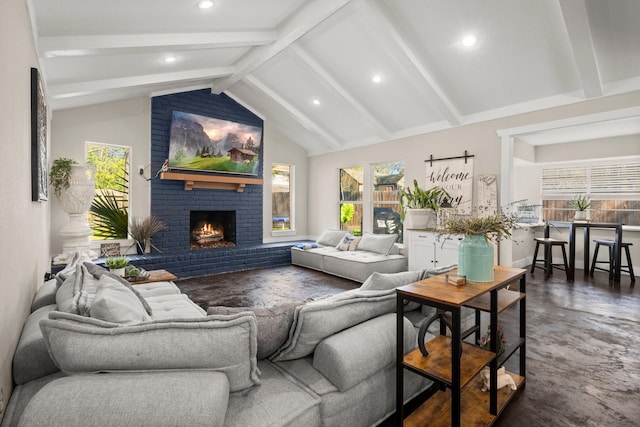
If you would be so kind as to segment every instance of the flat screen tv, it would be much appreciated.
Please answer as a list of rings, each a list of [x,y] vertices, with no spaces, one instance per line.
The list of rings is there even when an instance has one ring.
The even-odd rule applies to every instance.
[[[262,141],[262,128],[255,126],[178,111],[173,111],[170,134],[168,164],[169,169],[178,169],[208,172],[219,172],[235,174],[259,175],[261,145]]]

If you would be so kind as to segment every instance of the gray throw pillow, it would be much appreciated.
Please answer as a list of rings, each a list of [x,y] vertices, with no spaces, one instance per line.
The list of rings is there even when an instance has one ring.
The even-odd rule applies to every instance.
[[[103,274],[117,281],[125,286],[133,292],[142,304],[147,314],[152,315],[152,309],[144,297],[136,290],[134,286],[125,279],[117,275],[112,273],[106,269],[102,267],[95,264],[89,262],[85,262],[84,265],[89,273],[93,275],[96,279],[100,279]]]
[[[338,245],[342,239],[347,233],[347,231],[341,230],[324,230],[320,237],[317,239],[316,243],[327,246],[332,246],[334,247]]]
[[[150,319],[136,295],[120,283],[105,275],[100,278],[98,289],[90,309],[90,316],[103,321],[121,324],[136,324],[150,320]]]
[[[365,290],[388,290],[413,283],[419,281],[421,272],[417,271],[405,271],[407,272],[391,273],[383,273],[375,272],[371,274],[361,286],[360,289]],[[421,305],[420,303],[405,301],[405,311],[410,311],[418,309]]]
[[[394,234],[382,235],[376,235],[369,233],[365,233],[358,244],[357,249],[381,254],[384,255],[388,255],[390,252],[398,236]]]
[[[233,307],[217,306],[207,308],[207,315],[229,315],[249,311],[255,314],[257,322],[257,359],[265,359],[271,355],[284,344],[288,337],[291,326],[293,322],[294,312],[296,307],[303,304],[303,302],[289,303],[274,307]]]

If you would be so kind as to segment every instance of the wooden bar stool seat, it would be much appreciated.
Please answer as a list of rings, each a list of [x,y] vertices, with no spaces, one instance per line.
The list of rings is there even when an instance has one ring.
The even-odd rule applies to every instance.
[[[593,240],[596,244],[590,271],[590,276],[593,276],[595,269],[599,270],[609,272],[609,279],[613,281],[613,270],[612,266],[614,265],[614,253],[615,241],[607,239],[595,239]],[[633,245],[632,243],[624,242],[621,245],[620,249],[625,251],[627,261],[627,265],[620,265],[620,272],[626,272],[630,274],[631,282],[635,282],[635,277],[632,264],[629,247]],[[597,258],[600,245],[608,247],[609,255],[607,261],[598,261]],[[609,268],[598,267],[597,264],[607,264]]]
[[[535,268],[539,268],[545,270],[545,279],[548,279],[554,268],[565,271],[568,281],[569,279],[569,269],[565,246],[567,242],[562,240],[546,237],[544,238],[534,238],[536,244],[533,257],[533,262],[531,268],[531,274],[534,275]],[[558,263],[554,264],[552,258],[552,249],[554,246],[558,246],[562,249],[563,264]],[[538,260],[538,253],[541,245],[544,247],[543,258]],[[542,266],[537,264],[542,262]]]

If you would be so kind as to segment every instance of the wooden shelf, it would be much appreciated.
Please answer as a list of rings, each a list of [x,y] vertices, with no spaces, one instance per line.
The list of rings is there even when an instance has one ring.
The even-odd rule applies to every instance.
[[[498,314],[525,297],[525,295],[519,292],[505,289],[498,290]],[[467,302],[465,306],[488,312],[490,312],[490,293],[485,293]]]
[[[184,181],[184,189],[188,191],[194,188],[209,189],[232,190],[239,192],[243,192],[246,185],[262,185],[264,180],[257,178],[252,178],[229,176],[222,176],[186,173],[164,172],[159,176],[163,180],[173,180]]]
[[[411,369],[419,371],[431,378],[445,383],[451,385],[452,381],[451,366],[451,338],[440,335],[425,343],[429,356],[424,357],[418,348],[404,356],[404,365]],[[494,358],[495,354],[489,351],[473,345],[463,342],[462,345],[462,355],[460,363],[460,382],[462,387],[466,384],[486,365]]]
[[[461,426],[470,427],[491,426],[497,417],[489,413],[489,392],[482,392],[483,382],[481,376],[477,375],[462,389],[460,422]],[[406,427],[413,426],[451,426],[451,391],[448,389],[444,391],[438,391],[407,417],[402,424]],[[518,390],[511,390],[509,386],[504,387],[497,392],[498,416],[510,401],[524,386],[525,378],[511,372],[507,372],[514,380]]]

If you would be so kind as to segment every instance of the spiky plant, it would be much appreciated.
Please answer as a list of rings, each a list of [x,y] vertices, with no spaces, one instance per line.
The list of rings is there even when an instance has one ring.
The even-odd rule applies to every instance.
[[[160,251],[151,241],[152,237],[166,228],[166,224],[156,216],[152,215],[142,219],[138,218],[134,218],[129,229],[129,233],[141,250],[144,250],[147,241],[149,242],[154,249]]]

